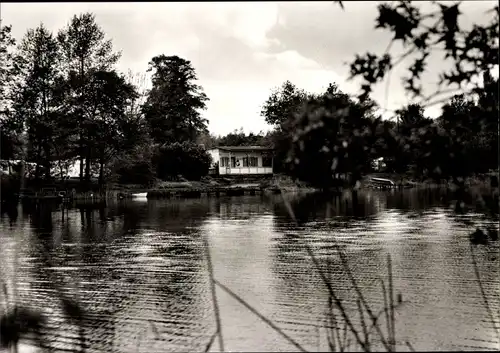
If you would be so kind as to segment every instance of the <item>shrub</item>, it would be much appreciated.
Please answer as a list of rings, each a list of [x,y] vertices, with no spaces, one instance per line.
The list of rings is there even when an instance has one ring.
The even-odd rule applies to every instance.
[[[155,174],[156,172],[153,163],[153,158],[155,154],[155,147],[153,146],[144,144],[137,146],[131,151],[115,159],[110,167],[112,178],[110,179],[122,184],[136,184],[147,185],[151,183],[155,180]]]
[[[199,180],[204,176],[208,175],[209,167],[211,163],[211,158],[204,148],[193,143],[187,142],[166,144],[161,147],[153,160],[157,168],[157,176],[161,179],[165,180],[170,179],[174,179],[181,175],[189,180]]]

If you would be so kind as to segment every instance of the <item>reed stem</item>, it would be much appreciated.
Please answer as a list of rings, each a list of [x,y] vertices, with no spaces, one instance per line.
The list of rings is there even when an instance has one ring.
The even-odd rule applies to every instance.
[[[224,344],[222,332],[222,328],[220,314],[216,292],[215,282],[212,262],[210,252],[209,244],[207,238],[203,236],[205,250],[207,259],[207,267],[209,274],[210,285],[211,289],[212,299],[216,324],[216,330],[218,338],[219,344],[219,348],[221,352],[224,352]]]

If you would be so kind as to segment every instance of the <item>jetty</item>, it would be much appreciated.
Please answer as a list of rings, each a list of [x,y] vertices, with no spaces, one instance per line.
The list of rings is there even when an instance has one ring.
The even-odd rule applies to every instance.
[[[66,193],[66,191],[57,191],[56,188],[44,188],[37,192],[27,189],[21,189],[18,195],[20,200],[25,201],[23,200],[32,201],[49,201],[68,202],[72,199],[71,195]]]
[[[381,189],[390,188],[395,188],[396,186],[395,182],[389,179],[376,177],[371,177],[370,180],[371,185],[376,188],[383,188]]]
[[[247,186],[243,187],[225,186],[214,186],[207,188],[196,188],[174,189],[163,189],[151,190],[147,192],[147,198],[150,199],[177,198],[186,198],[209,197],[233,196],[256,195],[261,195],[266,193],[277,194],[281,193],[280,188],[265,188],[258,186]]]

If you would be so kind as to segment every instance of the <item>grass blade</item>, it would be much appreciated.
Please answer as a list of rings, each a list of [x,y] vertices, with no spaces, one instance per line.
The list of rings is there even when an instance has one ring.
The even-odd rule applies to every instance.
[[[409,341],[405,341],[405,343],[411,352],[415,352],[415,350]]]
[[[218,335],[219,341],[219,348],[221,352],[224,352],[224,346],[220,316],[220,312],[216,295],[215,280],[213,272],[213,267],[210,252],[209,244],[207,238],[203,236],[205,250],[207,259],[207,264],[209,275],[210,284],[215,317],[216,323],[216,331]]]
[[[340,248],[336,242],[334,245],[341,259],[344,268],[355,290],[358,297],[365,308],[373,324],[376,329],[380,339],[383,344],[387,350],[390,350],[390,347],[386,340],[380,327],[376,325],[377,319],[367,302],[359,287],[355,278],[349,266],[348,262]]]
[[[383,293],[384,305],[383,313],[385,313],[386,318],[387,332],[390,339],[391,332],[390,311],[388,303],[388,297],[387,292],[384,281],[380,278]],[[392,346],[389,346],[389,347],[388,351],[392,351]]]
[[[335,338],[333,332],[333,328],[328,328],[329,324],[328,319],[325,325],[326,336],[327,338],[328,348],[330,351],[331,352],[336,352]]]
[[[304,348],[289,336],[281,330],[281,329],[251,306],[243,299],[236,294],[228,288],[219,282],[215,278],[214,283],[239,302],[243,305],[249,310],[270,326],[272,328],[289,342],[297,348],[302,352],[308,352]]]
[[[395,323],[394,302],[393,280],[392,275],[392,263],[390,255],[387,256],[388,260],[389,285],[390,313],[390,319],[391,323],[390,326],[391,328],[390,343],[392,346],[392,351],[395,351],[395,345],[396,341],[395,334]]]
[[[215,339],[218,334],[217,330],[211,337],[204,351],[205,353],[209,351]]]
[[[364,316],[363,312],[363,308],[360,299],[358,299],[357,302],[358,309],[360,317],[360,321],[362,326],[364,336],[364,340],[366,345],[368,349],[370,348],[369,337],[367,327]]]
[[[474,252],[474,245],[470,242],[470,247],[472,260],[476,279],[480,290],[482,299],[491,321],[494,329],[496,331],[498,340],[500,345],[500,330],[497,328],[495,318],[494,320],[493,314],[483,287]]]
[[[336,295],[331,285],[322,270],[318,262],[309,245],[301,236],[300,238],[302,241],[307,252],[311,259],[323,282],[327,288],[331,297],[333,298],[335,303],[343,317],[345,323],[349,329],[353,334],[356,341],[363,349],[364,351],[368,351],[367,347],[361,339],[356,329],[352,323],[344,308],[339,299]],[[282,197],[283,200],[290,216],[296,225],[298,225],[298,223],[290,204],[285,197]],[[282,195],[284,194],[280,186],[280,188]]]

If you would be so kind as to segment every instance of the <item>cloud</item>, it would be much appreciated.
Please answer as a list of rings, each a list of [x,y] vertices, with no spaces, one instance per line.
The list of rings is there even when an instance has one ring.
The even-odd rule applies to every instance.
[[[279,10],[280,22],[275,25],[268,34],[271,39],[278,41],[285,50],[294,50],[303,57],[314,60],[328,70],[338,73],[339,77],[339,87],[349,93],[354,93],[351,89],[352,85],[345,82],[349,75],[349,68],[346,64],[354,59],[355,55],[369,52],[379,54],[383,53],[391,39],[390,33],[384,30],[375,29],[375,21],[378,14],[377,7],[379,2],[358,1],[345,3],[345,12],[334,2],[282,3]],[[389,79],[376,87],[372,97],[384,107],[391,110],[396,109],[409,102],[408,98],[402,88],[400,78],[407,75],[407,67],[411,62],[405,61],[398,68],[394,69]],[[465,28],[470,28],[473,23],[484,23],[492,16],[485,13],[497,4],[493,1],[464,1],[461,6],[462,14],[459,18],[459,24]],[[436,73],[449,65],[440,54],[430,56],[427,74],[423,78],[425,92],[430,93],[435,89]],[[436,9],[430,2],[420,2],[419,7],[425,12]],[[427,110],[427,114],[434,117],[440,113],[440,108],[432,107]],[[393,50],[397,53],[402,49],[397,46],[393,46]],[[439,2],[452,5],[452,1]]]

